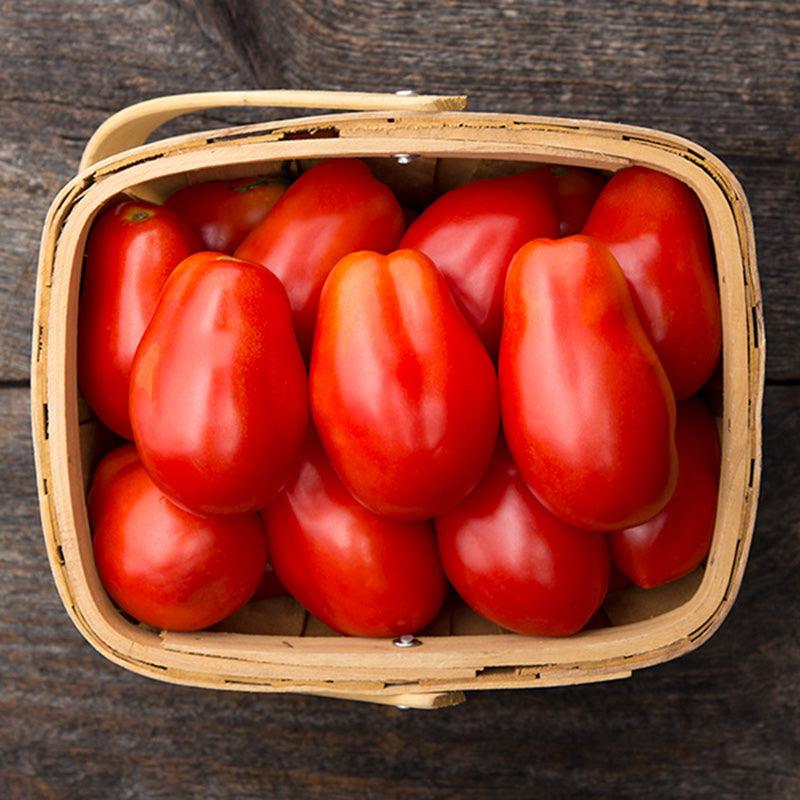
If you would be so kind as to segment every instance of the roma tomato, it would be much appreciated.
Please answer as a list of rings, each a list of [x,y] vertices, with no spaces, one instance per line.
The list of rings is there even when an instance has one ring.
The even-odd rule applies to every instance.
[[[338,260],[352,251],[369,249],[384,253],[393,249],[402,234],[404,223],[403,211],[389,188],[374,178],[366,164],[356,159],[333,159],[321,162],[304,173],[286,192],[270,213],[248,236],[236,251],[236,256],[265,265],[283,282],[290,300],[298,341],[304,354],[310,353],[320,293],[326,278]]]
[[[582,233],[603,241],[615,256],[627,278],[638,314],[668,375],[677,399],[681,400],[696,392],[710,376],[719,358],[721,343],[720,305],[713,269],[704,214],[698,199],[683,183],[665,174],[643,167],[632,167],[618,172],[600,193]]]
[[[455,306],[444,278],[424,254],[411,250],[400,250],[386,256],[371,252],[353,253],[340,261],[331,274],[322,293],[310,372],[312,411],[317,429],[334,467],[349,490],[373,512],[398,519],[427,519],[452,507],[477,484],[491,457],[499,422],[495,369],[477,336]]]
[[[445,276],[454,299],[461,311],[479,335],[490,354],[497,355],[502,324],[503,287],[508,266],[515,252],[527,241],[540,237],[556,237],[560,231],[552,194],[551,176],[546,170],[536,169],[508,177],[480,180],[460,186],[444,194],[426,209],[402,237],[399,247],[416,249],[426,254]]]
[[[553,176],[555,198],[561,237],[579,233],[584,225],[599,194],[606,182],[606,178],[601,174],[592,170],[577,167],[561,166],[553,166],[549,168]]]
[[[505,447],[501,445],[497,449],[488,471],[476,489],[454,509],[436,519],[437,542],[445,573],[465,602],[477,612],[497,624],[522,634],[564,637],[583,628],[604,601],[609,581],[609,556],[605,534],[573,528],[556,518],[529,491]]]
[[[211,181],[187,186],[173,193],[164,204],[175,211],[195,229],[202,241],[203,249],[232,254],[245,237],[268,213],[286,189],[286,182],[276,177],[249,177],[232,181]]]
[[[139,464],[139,457],[135,447],[129,444],[115,448],[105,456],[95,470],[92,480],[91,489],[87,498],[87,508],[90,520],[96,518],[99,509],[95,505],[98,501],[106,498],[117,475],[120,471],[132,463]]]
[[[131,366],[137,346],[154,310],[163,285],[172,270],[187,256],[201,249],[201,244],[193,230],[171,210],[144,202],[124,201],[105,211],[94,224],[88,238],[78,321],[78,380],[84,397],[104,424],[123,437],[131,439],[132,433],[128,411],[128,394]]]
[[[675,403],[666,375],[637,317],[622,271],[606,246],[583,235],[557,240],[538,240],[525,245],[512,260],[505,289],[505,316],[499,370],[504,429],[514,458],[523,477],[539,500],[552,512],[571,525],[592,530],[618,529],[641,523],[658,513],[672,494],[677,476],[677,459],[674,441]]]
[[[277,278],[262,266],[212,252],[202,252],[182,262],[169,279],[135,356],[130,387],[130,411],[136,443],[145,467],[155,482],[173,501],[193,512],[207,514],[255,511],[268,504],[288,478],[302,444],[308,418],[307,375],[294,335],[286,293]]]
[[[432,525],[428,522],[398,522],[377,516],[355,500],[343,485],[328,462],[316,436],[309,434],[299,469],[284,491],[262,514],[267,531],[273,566],[280,580],[297,600],[314,615],[331,627],[345,634],[363,636],[389,636],[417,632],[431,621],[441,606],[446,593],[446,583],[438,558]]]
[[[682,577],[697,567],[708,554],[715,522],[720,468],[720,450],[716,425],[709,411],[699,399],[693,398],[678,405],[676,436],[679,465],[678,482],[673,496],[660,513],[641,525],[612,533],[610,539],[613,561],[635,584],[643,588],[651,588]]]
[[[95,562],[102,582],[111,598],[128,614],[151,626],[176,631],[198,630],[222,620],[244,605],[253,593],[263,573],[267,553],[265,532],[257,514],[199,517],[180,509],[169,501],[144,470],[132,445],[127,445],[112,452],[98,467],[88,499]]]
[[[609,592],[614,591],[619,591],[630,586],[632,582],[628,577],[616,564],[612,558],[611,569],[609,577]]]
[[[288,595],[288,592],[278,578],[270,562],[267,561],[263,575],[254,593],[250,599],[254,601],[268,599]]]

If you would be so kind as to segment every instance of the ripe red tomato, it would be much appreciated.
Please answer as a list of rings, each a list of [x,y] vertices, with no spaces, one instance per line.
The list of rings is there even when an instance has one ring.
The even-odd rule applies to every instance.
[[[307,440],[299,469],[282,493],[262,514],[267,531],[272,562],[277,575],[293,596],[315,616],[331,627],[345,634],[363,636],[391,636],[417,632],[430,622],[439,610],[446,593],[446,582],[439,562],[431,523],[393,521],[377,516],[355,500],[345,488],[328,462],[316,436],[310,434]]]
[[[709,411],[699,399],[693,398],[678,405],[676,436],[679,464],[678,482],[672,498],[658,515],[639,526],[612,533],[610,538],[612,557],[621,570],[642,588],[651,588],[684,576],[697,567],[708,554],[715,524],[720,467],[720,450],[716,425]]]
[[[91,488],[87,498],[87,508],[90,520],[96,518],[100,508],[96,505],[99,500],[104,500],[113,489],[113,483],[118,473],[130,464],[139,464],[139,457],[135,447],[129,443],[116,448],[105,456],[97,467],[92,478]]]
[[[366,164],[356,159],[333,159],[321,162],[304,173],[284,194],[269,214],[248,236],[236,251],[236,256],[265,265],[283,282],[290,300],[298,342],[304,355],[310,352],[320,293],[326,278],[338,260],[356,250],[373,250],[385,253],[393,249],[402,234],[404,223],[403,211],[389,188],[374,178]]]
[[[257,514],[199,517],[180,509],[169,501],[150,479],[140,462],[132,445],[126,445],[107,456],[97,469],[88,502],[95,560],[100,578],[111,598],[128,614],[151,626],[176,631],[199,630],[220,621],[244,605],[253,593],[263,573],[267,553],[265,533]]]
[[[509,270],[505,291],[505,316],[499,368],[503,423],[509,446],[522,475],[539,500],[562,520],[578,527],[599,531],[623,528],[643,522],[658,513],[672,494],[678,472],[674,439],[675,403],[666,375],[636,315],[623,273],[605,245],[584,235],[557,240],[538,240],[525,245],[516,255]]]
[[[169,278],[134,359],[130,390],[130,410],[135,439],[145,468],[159,487],[176,503],[198,514],[253,512],[268,504],[288,478],[301,447],[308,419],[307,380],[304,364],[294,336],[289,305],[281,282],[266,268],[221,254],[203,251],[184,261]]]
[[[606,594],[609,576],[609,556],[605,534],[577,529],[562,522],[541,505],[526,486],[505,447],[501,445],[497,449],[490,467],[478,487],[455,508],[436,519],[437,540],[443,567],[450,582],[469,606],[493,622],[516,632],[530,635],[565,636],[580,630],[600,607]]]
[[[492,355],[497,354],[502,324],[503,288],[507,269],[513,255],[527,241],[540,237],[557,237],[560,226],[553,201],[551,177],[546,170],[536,169],[508,177],[480,180],[463,185],[444,194],[425,210],[402,237],[399,247],[416,249],[426,254],[444,275],[456,303]]]
[[[173,193],[164,204],[175,211],[197,231],[204,249],[227,253],[232,253],[249,233],[267,214],[286,190],[286,182],[276,177],[249,177],[231,181],[211,181],[187,186]]]
[[[609,579],[609,592],[614,591],[619,591],[630,586],[632,582],[624,572],[622,572],[612,558]]]
[[[556,207],[558,212],[560,232],[561,236],[573,235],[581,231],[599,194],[606,182],[606,178],[601,174],[592,170],[577,167],[559,166],[549,167],[553,177]]]
[[[321,299],[310,373],[312,411],[321,439],[336,471],[349,490],[373,512],[398,519],[427,519],[455,505],[477,484],[491,458],[499,423],[495,369],[477,336],[455,306],[444,278],[426,256],[413,250],[400,250],[386,256],[371,252],[354,253],[341,260],[328,278]]]
[[[132,433],[128,411],[128,392],[130,372],[135,351],[152,314],[164,282],[180,261],[202,247],[192,228],[172,211],[149,203],[126,200],[106,210],[94,224],[88,238],[78,322],[78,379],[82,394],[103,423],[121,436],[131,440]]]
[[[627,278],[637,311],[669,378],[677,400],[684,399],[698,390],[710,376],[719,358],[721,343],[720,305],[714,274],[704,213],[698,199],[686,185],[672,177],[645,167],[632,167],[618,172],[600,193],[582,233],[604,241],[615,256]]]
[[[289,593],[278,578],[270,562],[267,561],[263,575],[251,599],[255,601],[288,595]]]

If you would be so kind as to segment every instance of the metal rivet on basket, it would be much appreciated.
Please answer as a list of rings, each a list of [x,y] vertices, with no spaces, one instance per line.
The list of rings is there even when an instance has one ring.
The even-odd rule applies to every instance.
[[[417,92],[411,89],[401,89],[394,92],[398,96],[417,96]]]
[[[423,643],[414,636],[410,634],[405,634],[394,639],[393,644],[398,647],[405,648],[420,646]]]
[[[406,153],[397,153],[392,155],[398,163],[402,165],[406,165],[416,158],[416,156],[412,154]]]

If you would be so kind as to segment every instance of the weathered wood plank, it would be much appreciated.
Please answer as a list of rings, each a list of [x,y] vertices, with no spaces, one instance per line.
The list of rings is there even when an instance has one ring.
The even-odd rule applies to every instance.
[[[474,109],[553,114],[624,121],[662,128],[692,137],[727,161],[741,178],[753,204],[767,315],[771,379],[800,379],[800,326],[792,309],[800,291],[800,273],[793,262],[799,236],[795,222],[800,214],[800,117],[796,112],[800,99],[800,24],[796,3],[743,0],[714,4],[701,2],[567,3],[562,0],[490,3],[474,0],[453,4],[367,0],[347,3],[301,2],[154,2],[139,4],[93,0],[57,4],[51,0],[22,4],[5,1],[1,5],[0,114],[4,134],[0,152],[0,235],[6,247],[0,269],[0,379],[21,380],[27,376],[29,330],[38,233],[47,206],[59,186],[74,173],[84,141],[107,114],[145,97],[188,90],[279,86],[364,89],[414,88],[427,91],[469,92]],[[170,125],[171,132],[286,114],[225,112]]]
[[[771,387],[767,392],[764,491],[752,552],[740,596],[722,629],[699,650],[675,662],[640,672],[629,680],[583,687],[476,694],[462,707],[431,713],[407,712],[305,697],[269,697],[188,689],[146,681],[102,660],[79,636],[62,610],[48,572],[38,522],[27,421],[28,397],[25,388],[0,390],[0,574],[0,782],[5,797],[105,797],[116,786],[123,797],[230,796],[414,798],[529,796],[532,790],[545,797],[605,796],[666,798],[687,796],[794,798],[800,793],[800,697],[796,684],[800,654],[795,628],[800,612],[800,502],[791,465],[800,462],[800,387]]]

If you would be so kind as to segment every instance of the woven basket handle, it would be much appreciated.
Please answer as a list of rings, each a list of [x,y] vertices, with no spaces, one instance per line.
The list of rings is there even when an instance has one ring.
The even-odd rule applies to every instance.
[[[177,117],[194,112],[223,107],[286,107],[349,110],[393,110],[438,111],[463,110],[468,102],[466,96],[448,96],[355,92],[293,90],[255,90],[251,91],[192,93],[159,97],[132,105],[109,117],[95,132],[87,143],[80,164],[82,170],[112,155],[143,144],[149,135],[160,126]]]

